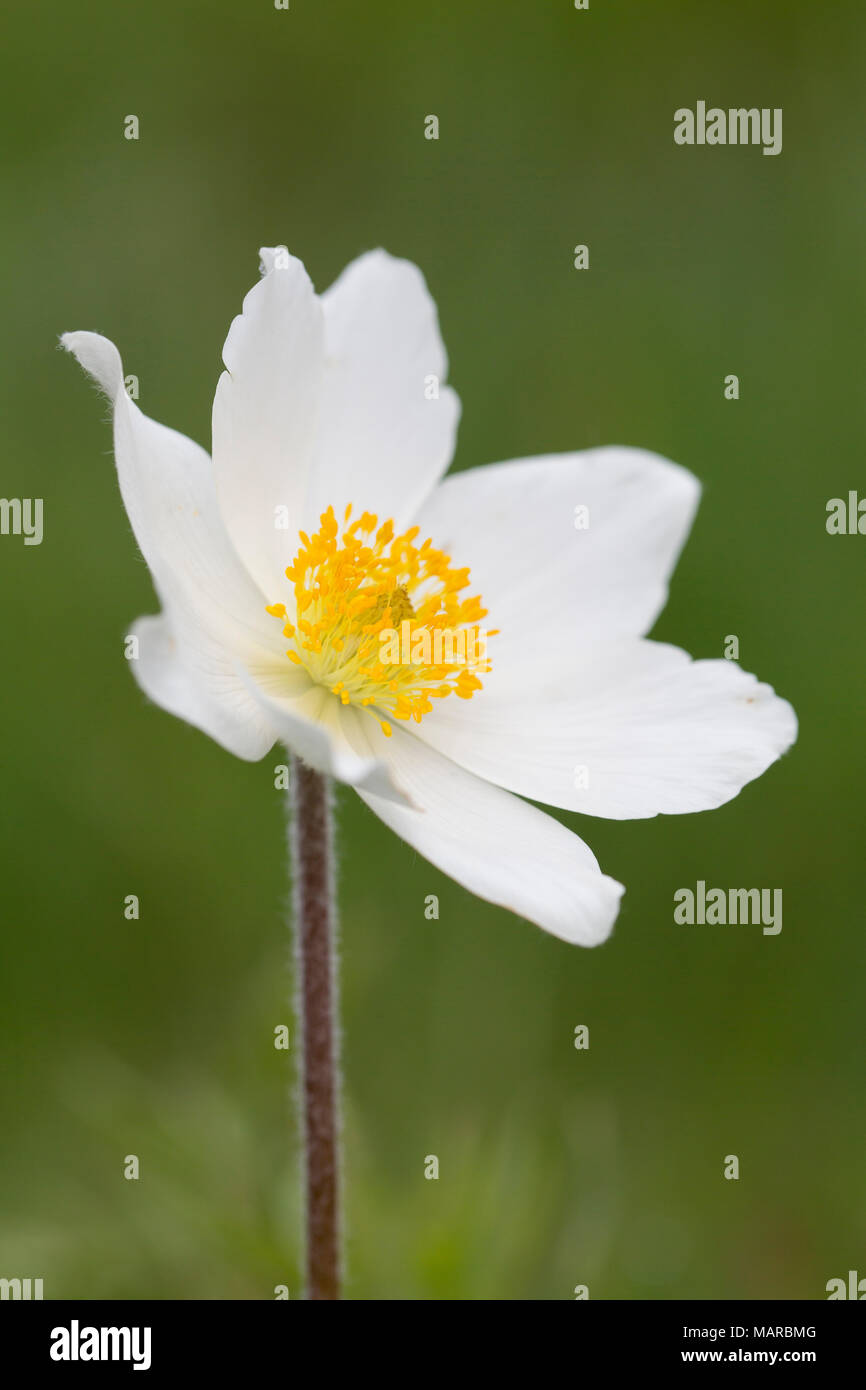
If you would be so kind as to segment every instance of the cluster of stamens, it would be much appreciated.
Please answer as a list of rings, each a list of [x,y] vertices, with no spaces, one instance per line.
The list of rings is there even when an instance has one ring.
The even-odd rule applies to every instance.
[[[416,546],[417,525],[396,536],[393,523],[366,512],[351,523],[352,506],[348,506],[340,529],[331,506],[320,517],[320,529],[311,537],[300,531],[301,549],[285,572],[294,587],[293,619],[283,602],[267,606],[268,613],[283,623],[283,634],[290,642],[286,656],[347,705],[369,706],[398,720],[420,720],[434,708],[433,701],[454,694],[468,700],[483,686],[479,676],[490,670],[485,641],[494,632],[482,632],[478,625],[487,614],[480,597],[460,597],[469,584],[469,570],[453,568],[449,556],[433,547],[431,538]],[[392,735],[387,719],[379,718],[384,734]]]

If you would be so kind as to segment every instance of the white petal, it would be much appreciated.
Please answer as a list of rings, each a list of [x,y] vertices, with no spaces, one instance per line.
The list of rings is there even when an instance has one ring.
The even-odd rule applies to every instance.
[[[482,594],[490,627],[500,629],[491,654],[523,662],[523,640],[548,620],[558,623],[567,618],[569,638],[574,634],[584,639],[646,634],[666,601],[668,580],[691,525],[700,492],[696,479],[683,468],[645,451],[620,446],[495,464],[450,476],[439,486],[417,517],[422,539],[431,536],[435,546],[447,550],[456,566],[471,568],[471,592]],[[588,507],[588,529],[575,529],[575,507]]]
[[[686,653],[669,645],[633,640],[589,653],[583,673],[576,659],[573,677],[554,698],[514,699],[483,690],[470,701],[445,700],[419,725],[418,736],[476,774],[510,790],[555,806],[619,820],[712,809],[728,801],[791,746],[797,731],[796,717],[790,704],[729,660],[692,661]]]
[[[459,399],[445,383],[448,362],[439,332],[436,308],[418,267],[377,250],[352,262],[323,297],[326,364],[305,524],[315,526],[322,511],[331,503],[340,518],[347,503],[377,513],[381,521],[392,516],[399,527],[408,522],[448,467],[453,453],[459,414]],[[438,384],[438,399],[425,397],[433,377]]]
[[[213,409],[213,458],[220,508],[238,552],[270,603],[285,599],[285,569],[296,555],[318,408],[323,356],[323,314],[302,263],[279,248],[261,252],[265,275],[245,297],[242,313],[233,320],[223,350],[224,371],[218,383]]]
[[[205,674],[185,664],[190,654],[201,660],[201,647],[192,650],[174,636],[169,617],[162,616],[140,618],[133,625],[130,634],[138,638],[139,658],[128,662],[133,674],[145,694],[162,708],[204,732],[235,756],[251,761],[259,760],[278,739],[278,730],[271,724],[239,675],[226,664],[220,653],[214,653],[214,667]]]
[[[252,710],[236,665],[265,670],[279,662],[279,625],[263,611],[265,600],[234,552],[217,508],[210,459],[196,443],[142,415],[125,390],[121,359],[114,345],[99,335],[81,332],[64,335],[62,341],[111,398],[114,408],[114,444],[121,493],[136,537],[167,615],[165,623],[152,623],[140,630],[147,639],[137,674],[144,689],[161,705],[198,726],[243,758],[260,756],[274,740],[260,714]]]
[[[372,747],[388,758],[402,786],[419,809],[406,808],[362,791],[362,798],[390,828],[432,863],[476,895],[512,911],[566,941],[587,946],[598,944],[609,935],[616,917],[622,886],[602,873],[591,850],[580,839],[548,815],[464,771],[396,726],[388,740],[376,726],[369,739]]]
[[[407,800],[386,763],[371,750],[365,731],[373,717],[342,706],[330,692],[309,682],[306,674],[279,662],[258,666],[254,673],[239,666],[221,672],[218,664],[208,672],[187,669],[188,647],[176,640],[168,620],[164,617],[139,619],[131,631],[139,637],[140,659],[130,662],[140,686],[151,699],[202,730],[238,756],[250,760],[261,758],[277,739],[319,771],[349,785],[368,788],[389,799]],[[223,684],[219,702],[208,698],[217,682]]]
[[[360,790],[365,789],[375,793],[379,798],[409,805],[409,798],[390,764],[370,746],[368,731],[379,726],[372,716],[349,707],[344,708],[333,694],[321,686],[312,686],[304,694],[294,698],[285,695],[281,676],[259,673],[256,679],[249,677],[246,681],[247,691],[257,703],[268,723],[278,731],[279,738],[296,754],[316,770]]]

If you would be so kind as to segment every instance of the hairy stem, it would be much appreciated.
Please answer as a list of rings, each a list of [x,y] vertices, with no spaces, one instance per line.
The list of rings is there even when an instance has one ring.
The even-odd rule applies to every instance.
[[[290,835],[294,896],[295,948],[299,995],[298,1011],[302,1036],[302,1096],[305,1167],[306,1251],[306,1297],[311,1300],[335,1300],[339,1298],[338,1050],[336,1020],[337,1003],[333,850],[332,792],[329,780],[292,756],[291,767],[292,809]]]

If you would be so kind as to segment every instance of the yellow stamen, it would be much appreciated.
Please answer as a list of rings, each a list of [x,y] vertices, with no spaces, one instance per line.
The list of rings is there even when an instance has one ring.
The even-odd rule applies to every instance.
[[[435,548],[430,537],[415,545],[420,530],[416,525],[397,535],[393,521],[365,511],[353,522],[351,503],[344,511],[342,529],[331,506],[320,516],[320,529],[311,536],[299,531],[301,548],[285,572],[294,589],[294,623],[288,619],[286,603],[267,604],[266,611],[283,623],[283,635],[295,641],[285,655],[343,703],[374,708],[399,720],[418,722],[434,708],[433,701],[454,694],[468,700],[483,686],[479,677],[491,669],[479,623],[488,614],[479,596],[460,597],[470,584],[470,569],[453,567],[450,556]],[[379,719],[386,738],[393,734],[389,721]]]

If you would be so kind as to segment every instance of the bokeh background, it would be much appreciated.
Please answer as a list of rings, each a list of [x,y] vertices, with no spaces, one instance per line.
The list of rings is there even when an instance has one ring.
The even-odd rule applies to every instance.
[[[140,379],[142,408],[207,445],[224,332],[257,274],[257,247],[287,242],[323,290],[351,257],[377,244],[420,263],[437,300],[463,416],[455,467],[610,442],[647,446],[691,467],[705,483],[703,506],[655,635],[711,658],[737,633],[742,661],[792,700],[802,721],[796,750],[720,811],[623,824],[564,816],[628,890],[612,941],[586,953],[468,895],[391,836],[349,792],[339,794],[348,1297],[372,1299],[568,1299],[579,1282],[596,1298],[823,1298],[826,1280],[866,1266],[863,864],[863,539],[825,533],[826,500],[866,486],[864,467],[866,13],[857,2],[607,3],[438,3],[199,0],[132,5],[47,1],[6,15],[2,53],[3,495],[45,498],[44,544],[0,537],[4,663],[0,1275],[43,1277],[46,1297],[271,1299],[276,1283],[300,1294],[297,1134],[292,1111],[293,1056],[273,1049],[274,1025],[292,1024],[283,794],[272,785],[280,751],[248,766],[144,701],[121,654],[128,623],[157,604],[119,501],[104,403],[55,343],[64,329],[106,332]],[[673,892],[696,882],[784,888],[784,931],[673,925]],[[676,147],[672,112],[697,103],[784,108],[784,149]],[[590,270],[572,268],[574,244],[590,245]],[[141,920],[124,920],[123,898],[140,894]],[[741,400],[724,400],[723,378],[738,373]],[[440,1181],[424,1181],[425,1155],[440,1157]],[[139,115],[140,140],[123,139],[125,115]],[[722,1177],[728,1153],[740,1156],[740,1181]],[[439,142],[423,139],[428,113],[440,117]],[[440,920],[424,920],[428,893],[440,895]],[[122,1177],[128,1153],[141,1161],[139,1182]],[[572,1046],[579,1023],[590,1026],[589,1051]]]

